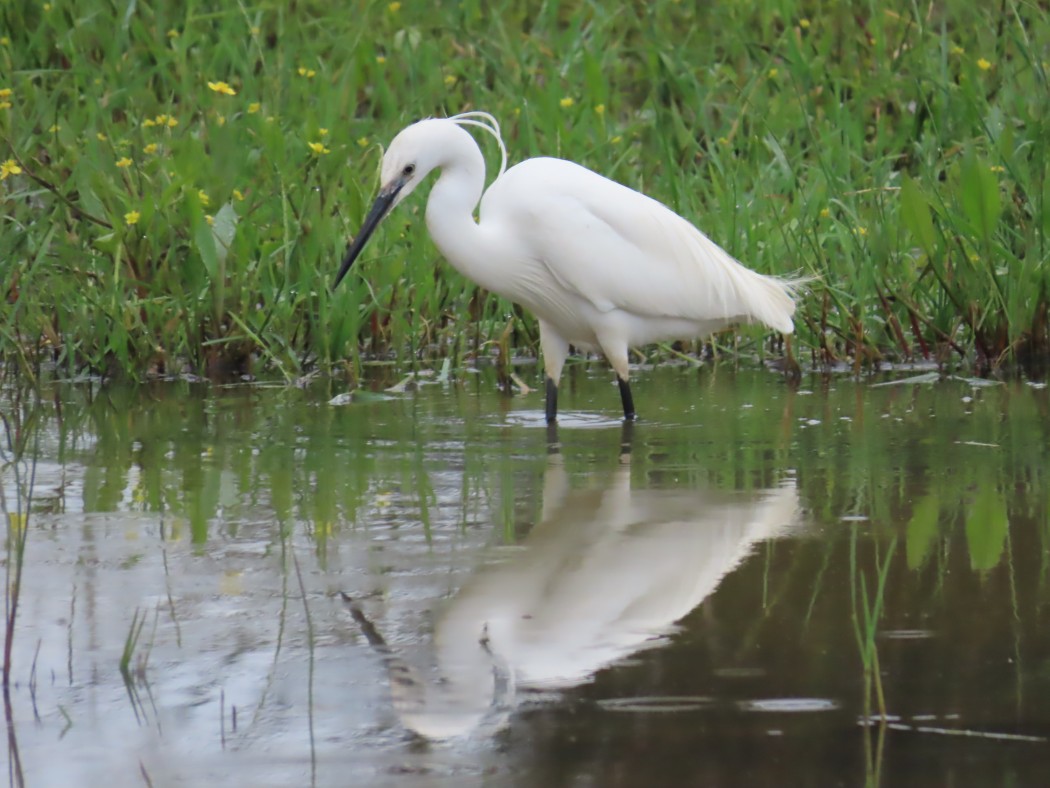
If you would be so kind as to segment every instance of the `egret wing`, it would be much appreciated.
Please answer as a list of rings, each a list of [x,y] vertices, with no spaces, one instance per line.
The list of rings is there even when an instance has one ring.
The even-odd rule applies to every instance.
[[[681,318],[698,321],[759,320],[781,331],[791,332],[794,306],[787,283],[750,271],[684,219],[655,200],[572,163],[553,159],[535,159],[523,164],[536,164],[521,174],[529,189],[518,183],[514,194],[528,193],[531,198],[518,204],[529,214],[526,223],[531,229],[529,244],[562,287],[588,300],[600,311],[622,310],[641,316]]]

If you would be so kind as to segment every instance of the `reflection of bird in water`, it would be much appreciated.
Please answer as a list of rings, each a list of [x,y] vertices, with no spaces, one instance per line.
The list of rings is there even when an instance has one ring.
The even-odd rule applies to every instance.
[[[796,520],[798,504],[795,486],[745,493],[698,490],[631,489],[629,465],[622,463],[605,489],[572,490],[559,454],[551,457],[544,479],[542,520],[530,532],[523,545],[480,569],[449,602],[436,621],[427,668],[416,668],[393,654],[354,602],[350,607],[371,642],[387,654],[394,704],[405,726],[430,739],[467,734],[485,723],[499,724],[516,687],[535,689],[567,688],[588,681],[598,670],[639,651],[666,643],[674,624],[700,604],[759,541],[773,537]]]

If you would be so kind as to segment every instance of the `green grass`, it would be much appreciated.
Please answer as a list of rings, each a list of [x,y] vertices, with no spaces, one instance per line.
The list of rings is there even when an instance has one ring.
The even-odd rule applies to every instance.
[[[815,276],[799,307],[797,352],[818,364],[870,365],[882,359],[924,358],[982,368],[1047,358],[1050,98],[1050,13],[1038,3],[848,4],[769,0],[752,4],[655,2],[632,4],[494,2],[447,4],[264,2],[217,4],[54,0],[2,6],[0,30],[0,162],[8,161],[0,188],[0,353],[27,372],[47,357],[71,375],[85,370],[127,374],[239,371],[252,359],[289,377],[378,355],[406,362],[488,353],[516,313],[511,339],[518,352],[538,352],[533,319],[479,290],[441,261],[420,220],[424,198],[413,197],[387,221],[356,271],[334,295],[329,288],[342,251],[370,203],[383,144],[414,118],[485,108],[501,119],[512,162],[540,153],[569,157],[670,204],[751,267],[763,272]],[[736,346],[750,353],[761,349],[761,332],[749,328]],[[209,89],[209,83],[227,82],[235,96]]]

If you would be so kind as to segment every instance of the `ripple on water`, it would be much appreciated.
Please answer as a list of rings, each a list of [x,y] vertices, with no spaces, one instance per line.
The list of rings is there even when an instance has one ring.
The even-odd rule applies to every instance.
[[[713,706],[715,702],[714,698],[699,696],[651,696],[649,697],[632,697],[600,699],[596,702],[602,708],[609,711],[643,713],[672,713],[701,710]]]
[[[808,713],[834,710],[839,708],[839,703],[831,699],[819,698],[770,698],[766,699],[758,699],[738,702],[738,706],[742,711],[784,713]]]

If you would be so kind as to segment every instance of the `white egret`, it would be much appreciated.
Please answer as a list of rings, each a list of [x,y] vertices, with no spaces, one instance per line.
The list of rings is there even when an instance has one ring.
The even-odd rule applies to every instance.
[[[655,200],[570,161],[544,157],[528,159],[505,171],[506,152],[496,120],[485,112],[469,112],[445,119],[426,119],[408,126],[393,139],[382,160],[380,191],[359,232],[348,249],[334,285],[341,281],[382,219],[434,170],[441,170],[425,208],[430,235],[445,258],[468,279],[530,310],[538,319],[546,377],[546,421],[556,421],[558,382],[570,345],[602,352],[616,372],[626,421],[635,418],[635,410],[629,384],[629,348],[655,342],[704,336],[733,324],[757,321],[785,334],[793,331],[792,282],[750,271],[678,214]],[[485,164],[480,148],[463,126],[478,126],[497,138],[503,158],[499,176],[485,192]],[[472,215],[480,200],[479,220]]]

